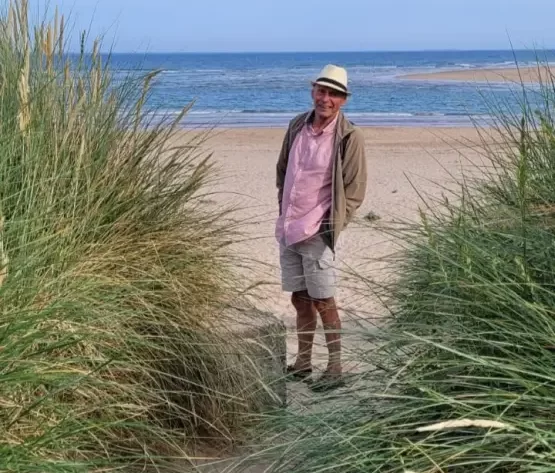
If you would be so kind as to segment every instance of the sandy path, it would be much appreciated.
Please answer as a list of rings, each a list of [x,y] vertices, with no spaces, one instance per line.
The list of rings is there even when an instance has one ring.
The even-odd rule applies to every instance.
[[[418,219],[419,192],[439,197],[452,179],[449,174],[460,176],[461,171],[469,172],[473,169],[468,161],[481,162],[477,152],[462,143],[477,142],[477,133],[472,129],[364,128],[369,175],[366,198],[357,218],[343,234],[342,246],[338,255],[340,271],[353,270],[379,283],[387,278],[388,268],[381,258],[396,250],[396,246],[380,229],[396,221]],[[222,179],[216,187],[218,193],[213,200],[236,204],[241,208],[235,216],[245,222],[244,229],[250,239],[236,245],[236,251],[243,257],[249,257],[261,263],[256,273],[245,273],[244,285],[259,281],[268,283],[258,289],[258,304],[284,321],[289,329],[288,348],[290,361],[296,349],[296,338],[293,330],[295,321],[288,294],[281,292],[279,284],[278,248],[273,236],[277,207],[275,183],[275,166],[284,130],[270,129],[235,129],[215,131],[206,146],[214,155],[221,169]],[[360,294],[360,277],[357,282],[343,276],[338,298],[345,330],[353,329],[362,317],[369,324],[377,323],[385,310],[367,288]],[[302,383],[292,383],[289,387],[289,399],[295,409],[310,405],[311,394]],[[357,348],[358,340],[345,335],[343,343],[347,370],[355,371],[357,367],[349,359],[349,353]],[[317,334],[314,361],[317,366],[324,367],[327,352],[323,344],[324,339],[321,332]],[[371,210],[381,217],[374,223],[365,222],[364,218]],[[230,471],[223,466],[202,468],[202,472],[215,472]],[[265,469],[261,467],[247,471],[257,472]]]

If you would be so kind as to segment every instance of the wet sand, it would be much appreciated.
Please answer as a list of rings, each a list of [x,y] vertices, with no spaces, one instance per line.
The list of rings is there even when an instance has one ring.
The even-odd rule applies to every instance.
[[[551,74],[555,73],[555,68],[548,69],[544,67],[539,69],[530,67],[522,68],[479,69],[446,71],[429,73],[422,73],[398,76],[402,80],[437,81],[483,82],[491,82],[528,83],[537,83],[540,81],[548,81]]]

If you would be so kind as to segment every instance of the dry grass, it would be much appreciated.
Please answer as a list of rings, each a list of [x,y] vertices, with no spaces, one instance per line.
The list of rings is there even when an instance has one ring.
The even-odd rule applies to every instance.
[[[146,98],[155,73],[116,85],[96,42],[92,52],[69,57],[64,50],[65,21],[56,14],[54,20],[29,31],[26,0],[13,3],[0,24],[0,211],[3,219],[1,233],[0,412],[0,471],[104,471],[118,467],[156,469],[167,456],[183,456],[191,441],[202,437],[231,444],[242,431],[245,415],[259,409],[268,396],[256,375],[239,361],[243,347],[225,323],[231,318],[230,307],[242,304],[229,243],[238,231],[226,209],[207,208],[202,202],[205,187],[215,173],[209,158],[202,153],[202,137],[182,147],[169,147],[178,120],[147,128]]]

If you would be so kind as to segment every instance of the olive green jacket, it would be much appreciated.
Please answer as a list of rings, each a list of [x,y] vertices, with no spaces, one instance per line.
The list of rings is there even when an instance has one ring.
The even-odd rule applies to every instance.
[[[361,130],[355,126],[340,112],[336,127],[334,147],[332,175],[332,203],[329,216],[322,222],[321,234],[327,245],[334,251],[336,243],[342,230],[347,226],[364,200],[367,182],[367,167],[364,144],[364,137]],[[276,183],[278,190],[278,201],[280,214],[285,179],[290,151],[296,136],[311,117],[314,112],[306,112],[292,119],[285,135],[276,168]]]

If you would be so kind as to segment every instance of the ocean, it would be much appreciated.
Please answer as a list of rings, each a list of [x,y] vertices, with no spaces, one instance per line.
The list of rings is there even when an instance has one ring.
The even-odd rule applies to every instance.
[[[515,66],[515,58],[521,66],[536,64],[536,52],[531,51],[457,51],[389,52],[285,53],[112,54],[111,64],[118,77],[145,73],[155,69],[163,69],[154,82],[147,106],[160,116],[176,114],[185,106],[194,101],[193,107],[180,124],[185,127],[221,126],[230,127],[255,127],[284,126],[295,114],[310,108],[310,83],[325,64],[332,63],[347,67],[352,95],[344,110],[357,125],[372,126],[453,126],[470,125],[473,119],[488,118],[489,109],[484,96],[494,100],[515,104],[514,88],[503,84],[467,84],[449,81],[425,81],[403,80],[403,74],[449,70]],[[541,51],[542,60],[554,61],[555,51]]]

